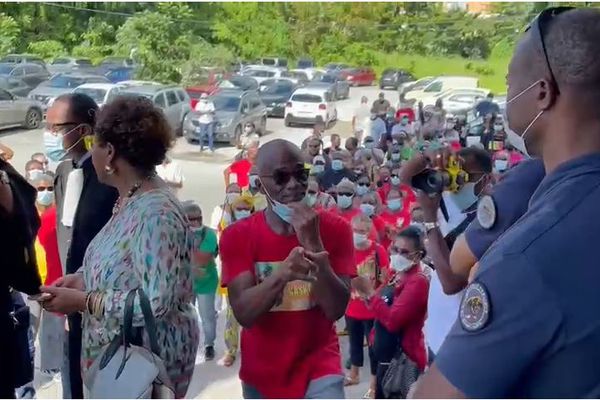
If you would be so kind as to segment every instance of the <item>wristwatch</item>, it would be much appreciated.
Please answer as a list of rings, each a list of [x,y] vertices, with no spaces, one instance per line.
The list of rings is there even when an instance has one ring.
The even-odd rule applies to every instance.
[[[439,223],[437,222],[423,222],[424,229],[426,233],[428,233],[432,230],[439,228]]]
[[[10,180],[8,175],[5,171],[1,170],[0,171],[0,185],[8,185],[10,184]]]

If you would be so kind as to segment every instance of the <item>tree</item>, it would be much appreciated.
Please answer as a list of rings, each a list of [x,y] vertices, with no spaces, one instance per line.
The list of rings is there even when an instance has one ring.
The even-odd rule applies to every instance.
[[[17,43],[17,40],[20,34],[20,29],[17,23],[14,18],[3,13],[0,13],[0,54],[4,55],[14,50]]]
[[[28,45],[28,51],[33,54],[37,55],[47,60],[66,54],[66,50],[61,42],[54,40],[45,40],[43,41],[33,42]]]

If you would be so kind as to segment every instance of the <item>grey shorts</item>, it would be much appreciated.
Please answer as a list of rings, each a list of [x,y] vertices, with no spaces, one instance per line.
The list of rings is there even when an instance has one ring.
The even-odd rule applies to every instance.
[[[311,381],[308,386],[304,399],[345,399],[344,386],[344,377],[341,375],[328,375]],[[243,399],[263,399],[264,397],[260,394],[258,390],[251,386],[242,382]]]

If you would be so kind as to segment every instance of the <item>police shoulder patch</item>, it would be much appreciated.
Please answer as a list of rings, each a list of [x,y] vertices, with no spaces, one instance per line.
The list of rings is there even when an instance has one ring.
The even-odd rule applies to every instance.
[[[478,331],[486,326],[489,321],[491,310],[491,306],[487,290],[484,285],[478,282],[473,282],[466,289],[460,305],[459,316],[462,327],[467,331],[472,332]]]
[[[488,195],[482,197],[479,201],[477,208],[477,218],[479,223],[484,229],[488,229],[492,228],[496,221],[497,217],[497,211],[495,203],[492,197]]]

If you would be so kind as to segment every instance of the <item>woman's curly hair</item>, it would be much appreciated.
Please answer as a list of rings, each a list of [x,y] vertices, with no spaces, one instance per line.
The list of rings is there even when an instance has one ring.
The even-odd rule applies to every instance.
[[[145,172],[153,171],[155,166],[162,163],[174,139],[172,130],[162,111],[147,98],[132,96],[122,96],[107,104],[99,111],[95,127],[96,140],[100,145],[109,143],[114,147],[116,156],[122,158],[135,168]]]

